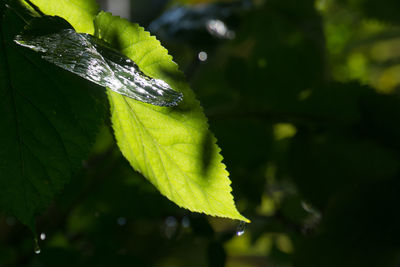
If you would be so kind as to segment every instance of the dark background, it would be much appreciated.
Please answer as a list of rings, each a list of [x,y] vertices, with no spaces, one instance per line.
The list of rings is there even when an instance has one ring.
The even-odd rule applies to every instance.
[[[119,151],[107,125],[103,127],[88,159],[82,164],[82,168],[49,208],[37,221],[41,254],[35,255],[32,234],[13,217],[0,217],[0,266],[241,266],[400,266],[400,107],[400,2],[396,0],[381,1],[371,0],[311,0],[195,1],[117,1],[100,2],[103,9],[115,11],[150,30],[168,50],[183,71],[205,110],[211,129],[217,137],[232,181],[233,193],[239,210],[252,221],[241,236],[236,235],[238,222],[193,213],[179,208],[164,197],[144,178],[133,171]],[[210,21],[219,23],[221,29],[212,31]]]

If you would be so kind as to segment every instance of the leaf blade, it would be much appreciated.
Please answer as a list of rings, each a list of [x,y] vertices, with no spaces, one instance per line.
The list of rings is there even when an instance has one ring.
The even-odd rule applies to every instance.
[[[34,231],[34,215],[48,206],[52,199],[70,179],[73,171],[81,166],[81,161],[88,153],[91,145],[105,114],[104,106],[101,100],[101,91],[82,81],[78,81],[44,62],[33,53],[26,53],[13,43],[13,38],[23,25],[15,15],[6,9],[0,18],[0,49],[2,56],[0,60],[0,90],[1,102],[0,106],[2,131],[0,131],[0,194],[0,210],[4,212],[15,216]]]
[[[164,80],[176,90],[181,91],[184,95],[184,100],[175,108],[163,108],[152,106],[126,98],[109,90],[108,94],[111,108],[113,128],[119,146],[122,152],[134,168],[140,172],[156,186],[162,194],[178,205],[193,211],[205,213],[211,215],[247,221],[236,209],[231,192],[230,182],[219,148],[216,144],[216,138],[209,132],[207,122],[199,103],[195,98],[193,93],[184,81],[183,76],[174,62],[157,40],[142,28],[125,20],[113,17],[108,13],[100,13],[95,20],[96,33],[103,39],[117,47],[138,64],[142,71],[155,78]]]
[[[31,0],[32,3],[38,7],[44,14],[52,16],[59,16],[65,18],[74,28],[78,32],[82,32],[92,34],[94,33],[93,19],[99,10],[99,6],[95,0],[84,0],[86,1],[78,0],[79,1],[65,0],[52,1],[46,0]]]

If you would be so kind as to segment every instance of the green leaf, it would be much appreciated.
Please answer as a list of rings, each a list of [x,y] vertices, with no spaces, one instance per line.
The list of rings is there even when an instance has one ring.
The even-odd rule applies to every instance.
[[[82,32],[92,34],[94,33],[93,20],[94,16],[97,14],[99,9],[96,0],[31,0],[31,2],[39,8],[44,14],[54,16],[58,16],[62,17],[68,21],[74,28],[78,32]]]
[[[216,139],[208,129],[207,119],[193,93],[185,82],[182,74],[165,49],[160,44],[158,40],[136,24],[131,24],[126,20],[102,12],[95,18],[95,29],[96,35],[112,45],[137,63],[140,69],[149,76],[166,81],[174,89],[183,93],[184,99],[177,107],[171,108],[153,106],[130,99],[109,90],[108,93],[111,109],[113,128],[119,147],[134,169],[140,172],[157,187],[160,192],[178,205],[192,211],[201,212],[211,215],[247,221],[236,209],[231,192],[230,181],[220,154],[220,150],[216,143]]]
[[[73,171],[81,166],[81,162],[87,155],[105,115],[104,94],[100,88],[88,82],[43,61],[37,54],[16,45],[13,40],[16,34],[21,31],[24,23],[10,10],[0,5],[0,126],[0,210],[9,214],[15,215],[20,221],[26,224],[34,231],[34,215],[47,206],[70,178]]]
[[[121,151],[135,169],[142,173],[166,196],[180,206],[196,211],[218,216],[248,221],[236,209],[234,204],[227,172],[224,165],[214,136],[208,130],[208,124],[200,106],[193,93],[184,81],[183,75],[166,51],[157,40],[139,26],[106,13],[102,13],[95,19],[96,29],[96,35],[111,44],[118,50],[133,60],[145,74],[155,78],[165,80],[174,90],[183,92],[184,99],[177,108],[166,108],[156,107],[138,102],[108,91],[112,115],[113,128]],[[45,14],[63,16],[76,30],[79,25],[88,25],[92,21],[87,17],[81,17],[81,21],[69,19],[69,12],[60,6],[49,14],[46,9],[47,0],[32,0]],[[86,33],[93,33],[90,29]]]

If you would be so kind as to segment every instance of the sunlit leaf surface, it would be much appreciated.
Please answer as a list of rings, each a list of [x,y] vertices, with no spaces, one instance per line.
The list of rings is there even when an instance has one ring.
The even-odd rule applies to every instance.
[[[180,206],[196,211],[212,215],[232,218],[247,221],[236,209],[231,192],[230,181],[217,145],[215,137],[209,132],[207,121],[200,106],[193,93],[184,81],[183,76],[167,52],[154,37],[137,25],[105,13],[100,13],[95,21],[96,32],[95,36],[105,41],[133,60],[146,75],[165,81],[173,88],[183,93],[183,99],[176,108],[159,107],[139,102],[109,91],[109,98],[112,111],[112,117],[113,127],[118,144],[122,152],[134,168],[140,172],[147,178],[165,195]],[[69,15],[62,7],[53,10],[52,14],[65,18]],[[89,23],[89,20],[74,21],[68,19],[72,26]],[[40,1],[33,1],[42,10],[47,7]]]
[[[74,28],[78,32],[82,32],[90,34],[93,34],[94,30],[93,23],[93,17],[98,13],[99,9],[98,5],[96,0],[35,0],[31,0],[30,2],[37,6],[44,14],[52,16],[60,15],[70,23]]]
[[[122,52],[134,60],[145,73],[154,77],[167,81],[173,88],[177,88],[183,92],[184,100],[175,108],[164,108],[144,104],[109,91],[113,128],[118,144],[122,152],[134,168],[140,172],[156,186],[161,193],[180,206],[196,212],[203,212],[210,215],[225,217],[247,221],[236,209],[231,193],[230,181],[218,147],[214,136],[209,132],[206,118],[200,106],[193,93],[184,81],[181,73],[172,59],[158,41],[142,28],[118,17],[114,17],[108,13],[100,13],[95,20],[96,32],[100,38],[124,48]]]

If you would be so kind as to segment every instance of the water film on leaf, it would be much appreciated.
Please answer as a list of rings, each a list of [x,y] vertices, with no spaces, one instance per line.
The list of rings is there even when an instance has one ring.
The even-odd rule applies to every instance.
[[[23,32],[15,37],[15,42],[20,45],[41,53],[41,57],[57,66],[69,71],[101,86],[107,87],[113,91],[125,96],[147,103],[159,106],[176,106],[182,99],[182,94],[172,89],[167,83],[160,79],[155,79],[145,75],[133,61],[112,48],[105,42],[91,35],[82,33],[77,33],[70,24],[60,17],[45,16],[33,19]]]

